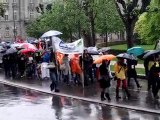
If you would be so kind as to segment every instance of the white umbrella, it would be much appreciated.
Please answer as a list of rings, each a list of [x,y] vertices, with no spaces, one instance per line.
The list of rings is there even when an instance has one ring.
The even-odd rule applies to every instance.
[[[11,48],[21,47],[22,45],[22,43],[13,43],[15,44],[11,44]]]
[[[42,38],[54,36],[61,35],[62,33],[58,31],[54,30],[50,30],[50,31],[44,33],[41,37]]]
[[[110,50],[112,48],[108,47],[104,47],[98,50],[100,52],[106,52]]]

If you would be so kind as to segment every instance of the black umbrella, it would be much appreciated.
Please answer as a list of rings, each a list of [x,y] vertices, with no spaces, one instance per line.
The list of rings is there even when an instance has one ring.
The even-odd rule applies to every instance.
[[[143,59],[144,55],[148,53],[149,52],[154,51],[152,50],[148,50],[144,51],[145,52],[141,55],[137,56],[139,59]]]
[[[154,57],[159,54],[160,54],[160,50],[155,50],[151,51],[147,53],[142,57],[145,59],[150,57]]]
[[[129,59],[130,60],[136,60],[136,58],[132,55],[126,53],[122,53],[118,55],[117,54],[117,58]]]

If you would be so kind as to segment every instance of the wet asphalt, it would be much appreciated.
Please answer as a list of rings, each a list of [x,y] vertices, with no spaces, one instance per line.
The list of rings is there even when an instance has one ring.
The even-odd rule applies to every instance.
[[[137,111],[107,106],[102,104],[96,104],[79,100],[71,99],[73,98],[62,97],[44,94],[30,90],[26,90],[2,84],[0,84],[0,120],[160,120],[160,115],[143,112],[139,112]]]

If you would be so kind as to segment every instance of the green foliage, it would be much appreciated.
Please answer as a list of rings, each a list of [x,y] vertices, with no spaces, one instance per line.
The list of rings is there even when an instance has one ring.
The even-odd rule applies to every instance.
[[[41,15],[38,19],[27,26],[27,31],[28,35],[34,37],[38,38],[39,37],[45,32],[49,30],[57,30],[62,32],[63,33],[62,37],[65,39],[68,39],[74,36],[77,38],[81,36],[78,36],[78,32],[80,35],[83,30],[88,31],[90,31],[90,17],[87,15],[92,11],[94,15],[95,23],[95,28],[96,32],[100,33],[104,33],[109,32],[118,31],[123,29],[122,23],[117,12],[116,11],[115,6],[113,0],[101,0],[92,2],[92,1],[85,0],[85,2],[89,2],[88,7],[86,9],[86,4],[83,4],[80,0],[63,0],[63,2],[60,2],[60,0],[58,0],[54,2],[54,3],[51,10],[49,12],[48,10]]]
[[[137,32],[141,40],[141,43],[150,44],[155,43],[159,38],[160,40],[160,3],[159,5],[160,0],[152,0],[152,1],[151,5],[148,8],[148,12],[145,13],[140,16],[139,19],[136,24],[135,31],[136,32]]]
[[[0,16],[4,17],[5,10],[2,3],[0,3]]]
[[[116,7],[114,3],[114,0],[103,0],[99,1],[99,3],[98,14],[96,20],[96,24],[97,32],[104,34],[107,32],[107,33],[111,33],[120,31],[124,30],[123,24],[121,19],[120,18],[116,9]]]

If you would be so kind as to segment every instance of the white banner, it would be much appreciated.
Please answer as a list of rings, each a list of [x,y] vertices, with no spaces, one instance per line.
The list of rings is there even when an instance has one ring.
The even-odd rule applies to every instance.
[[[52,37],[52,42],[53,46],[57,52],[59,52],[65,54],[78,54],[83,53],[84,47],[83,39],[80,39],[74,42],[70,43],[64,43],[60,38],[56,37]]]

